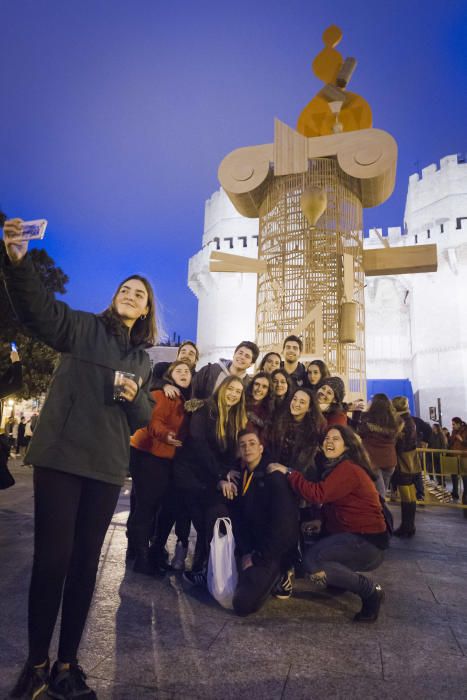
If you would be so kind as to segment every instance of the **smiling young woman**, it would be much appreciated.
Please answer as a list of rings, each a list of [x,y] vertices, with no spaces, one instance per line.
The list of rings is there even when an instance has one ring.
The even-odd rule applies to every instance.
[[[22,220],[14,219],[4,223],[5,253],[1,265],[9,294],[18,316],[28,331],[62,354],[52,379],[47,397],[28,449],[27,458],[34,468],[35,529],[34,556],[29,598],[29,656],[11,697],[35,697],[48,687],[54,698],[82,696],[84,700],[92,700],[97,697],[85,682],[85,674],[77,662],[78,648],[92,598],[101,547],[128,469],[130,435],[149,421],[152,405],[148,392],[151,369],[145,347],[156,340],[154,298],[150,282],[138,275],[130,276],[119,285],[108,309],[100,315],[74,310],[54,297],[43,286],[27,253],[28,243],[22,239]],[[49,647],[61,603],[62,619],[57,661],[49,674]],[[133,375],[123,379],[119,402],[114,400],[114,377],[117,370]]]
[[[212,397],[205,402],[194,399],[189,408],[192,412],[187,439],[175,458],[174,469],[175,485],[197,532],[197,544],[191,572],[184,575],[190,583],[195,583],[203,577],[214,523],[218,516],[227,514],[217,487],[219,481],[227,478],[227,474],[235,469],[238,432],[246,426],[247,421],[243,382],[237,377],[233,375],[224,379]]]
[[[268,466],[270,473],[277,471],[287,474],[290,485],[297,494],[311,504],[321,504],[321,539],[305,551],[304,564],[314,585],[321,586],[331,586],[352,592],[359,596],[362,602],[361,611],[354,616],[356,622],[373,622],[377,619],[383,598],[382,587],[361,573],[376,569],[384,560],[384,551],[388,546],[388,534],[379,495],[375,486],[375,477],[367,455],[358,436],[347,426],[336,425],[327,429],[323,441],[323,450],[325,457],[320,483],[311,483],[298,471],[277,463]]]
[[[271,430],[268,445],[271,454],[272,460],[301,471],[312,476],[315,470],[315,457],[325,425],[325,421],[318,406],[314,395],[308,389],[297,389],[293,394],[287,410],[280,413]]]
[[[248,416],[248,426],[256,431],[260,437],[265,441],[267,430],[271,423],[274,406],[274,400],[272,390],[272,381],[271,376],[264,371],[259,371],[252,379],[245,391],[247,416]]]

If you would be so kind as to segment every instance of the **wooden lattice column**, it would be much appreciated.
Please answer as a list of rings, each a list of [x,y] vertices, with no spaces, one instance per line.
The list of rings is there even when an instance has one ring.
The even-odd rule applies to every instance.
[[[300,328],[306,357],[322,356],[333,371],[347,376],[351,391],[359,393],[364,391],[365,358],[364,341],[362,206],[359,196],[359,189],[354,180],[343,173],[334,158],[320,158],[309,161],[309,172],[273,178],[269,183],[259,211],[259,258],[267,263],[267,272],[258,274],[257,309],[257,341],[261,349],[268,350],[281,344],[284,337]],[[327,195],[327,209],[312,231],[301,209],[301,195],[309,187],[325,188]],[[349,345],[340,341],[339,316],[343,301],[353,301],[357,308],[357,335],[355,343]],[[344,282],[344,253],[353,258],[352,298],[347,298]],[[304,326],[303,321],[311,316],[311,320]]]
[[[362,208],[378,206],[389,197],[394,187],[398,146],[390,134],[372,127],[371,108],[364,98],[346,89],[356,66],[355,58],[344,58],[335,48],[342,39],[342,31],[333,24],[322,33],[324,46],[311,65],[315,75],[324,85],[300,113],[296,130],[275,119],[274,143],[240,148],[227,155],[219,166],[219,180],[236,209],[246,217],[259,217],[260,228],[258,261],[215,251],[211,255],[210,271],[254,273],[258,275],[257,308],[257,341],[262,351],[281,348],[284,337],[289,334],[301,335],[304,341],[305,357],[323,357],[331,370],[347,378],[349,396],[365,394],[364,313],[364,275],[396,274],[435,271],[437,267],[436,245],[408,246],[401,250],[390,249],[384,240],[382,249],[363,252],[362,225]],[[304,197],[311,201],[313,188],[318,191],[323,205],[313,217]]]

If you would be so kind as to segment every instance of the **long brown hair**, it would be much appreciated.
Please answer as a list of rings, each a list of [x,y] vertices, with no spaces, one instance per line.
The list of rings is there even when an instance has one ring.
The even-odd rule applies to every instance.
[[[156,318],[156,308],[155,297],[152,286],[148,279],[140,275],[137,274],[129,276],[122,281],[117,288],[114,294],[110,306],[101,314],[112,333],[119,334],[121,331],[122,323],[115,304],[117,296],[122,286],[127,282],[131,280],[139,280],[144,286],[148,296],[147,307],[148,305],[148,312],[145,318],[138,318],[131,329],[130,336],[131,343],[136,346],[141,344],[154,345],[158,339],[158,334]]]
[[[235,381],[239,382],[243,386],[242,381],[237,377],[233,375],[225,378],[214,393],[213,398],[217,410],[216,435],[218,443],[222,449],[226,449],[229,443],[236,443],[239,431],[246,427],[247,419],[245,404],[245,392],[243,389],[240,401],[228,410],[225,403],[225,393],[229,386]]]
[[[368,423],[372,423],[381,427],[387,428],[397,431],[399,424],[396,411],[387,395],[383,393],[377,393],[372,397],[370,406],[366,414],[366,419]]]
[[[287,411],[282,412],[278,418],[274,427],[275,438],[279,442],[284,440],[291,426],[296,427],[296,443],[302,441],[304,445],[313,444],[317,445],[326,426],[326,421],[319,407],[315,394],[308,389],[299,387],[292,391]],[[309,407],[302,421],[298,425],[295,420],[290,411],[291,401],[297,392],[301,392],[307,395],[309,399]]]
[[[323,437],[322,442],[323,443],[326,436],[330,430],[336,430],[340,433],[346,447],[346,452],[345,457],[362,468],[368,475],[372,481],[376,481],[377,477],[372,468],[369,456],[365,448],[359,435],[357,435],[351,427],[337,424],[328,427]]]

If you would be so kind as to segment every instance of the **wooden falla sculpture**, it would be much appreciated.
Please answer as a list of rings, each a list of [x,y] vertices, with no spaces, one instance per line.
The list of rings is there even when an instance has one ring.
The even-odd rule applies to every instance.
[[[389,133],[372,128],[371,108],[362,97],[345,89],[356,66],[355,58],[344,58],[335,48],[342,38],[342,30],[332,25],[323,34],[324,48],[313,61],[313,72],[325,85],[301,112],[295,131],[276,118],[273,143],[240,148],[227,155],[220,164],[218,175],[221,185],[240,214],[259,219],[258,260],[216,251],[211,252],[210,270],[214,272],[250,272],[258,275],[256,316],[257,342],[263,352],[280,348],[284,336],[295,333],[303,338],[305,356],[323,358],[333,372],[346,377],[350,396],[366,395],[364,336],[364,276],[434,271],[437,267],[436,245],[429,245],[363,250],[362,208],[380,205],[391,195],[395,182],[397,144]]]

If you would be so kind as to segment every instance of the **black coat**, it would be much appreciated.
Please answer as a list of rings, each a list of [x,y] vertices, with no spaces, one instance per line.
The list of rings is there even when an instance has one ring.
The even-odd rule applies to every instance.
[[[236,458],[235,445],[228,445],[225,450],[219,446],[216,435],[217,409],[212,401],[208,401],[192,413],[189,424],[189,433],[182,447],[177,451],[174,463],[174,475],[177,488],[192,490],[215,491],[220,480],[225,479],[228,472],[235,468]]]
[[[265,472],[269,459],[264,456],[254,471],[252,479],[246,493],[242,496],[243,471],[238,494],[231,506],[234,533],[238,555],[242,555],[254,552],[253,559],[254,564],[267,563],[279,561],[292,550],[296,549],[299,533],[298,502],[287,481],[287,477],[278,472],[269,475]]]
[[[28,255],[18,265],[11,265],[7,259],[4,263],[4,273],[9,292],[17,314],[28,331],[62,354],[52,378],[48,393],[27,452],[27,462],[39,466],[48,467],[118,485],[122,485],[128,469],[130,435],[148,423],[151,416],[152,403],[148,391],[151,373],[149,357],[143,348],[132,346],[124,326],[118,335],[110,330],[102,317],[91,313],[72,310],[65,303],[58,301],[43,286]],[[136,375],[136,382],[142,385],[134,401],[117,403],[113,399],[114,370],[130,371]]]

